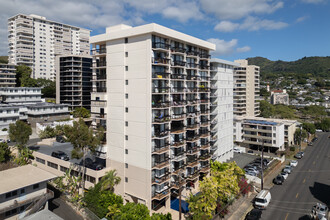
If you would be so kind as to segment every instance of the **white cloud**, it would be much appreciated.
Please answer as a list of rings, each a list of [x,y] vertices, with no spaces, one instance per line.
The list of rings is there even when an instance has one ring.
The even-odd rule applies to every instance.
[[[222,32],[231,32],[237,29],[238,27],[239,29],[239,25],[238,23],[234,23],[229,21],[222,21],[214,27],[214,30]]]
[[[310,17],[308,16],[304,16],[300,17],[296,19],[296,23],[299,23],[304,21]]]
[[[227,19],[227,20],[244,18],[245,17],[254,14],[269,14],[283,7],[284,3],[282,1],[270,0],[200,0],[201,6],[203,10],[207,13],[213,14],[220,19]]]
[[[222,39],[212,38],[211,38],[207,40],[207,41],[212,43],[216,45],[216,51],[211,52],[212,55],[215,56],[223,56],[230,55],[236,52],[240,53],[249,51],[251,48],[247,46],[239,48],[237,48],[238,41],[237,39],[233,39],[229,41],[226,41]]]
[[[305,3],[309,3],[316,4],[325,2],[327,0],[300,0]]]
[[[171,6],[166,8],[162,11],[162,15],[166,18],[171,18],[179,21],[183,23],[187,22],[189,20],[199,20],[203,19],[203,16],[196,2],[184,2],[175,6]]]
[[[243,46],[245,47],[238,48],[235,50],[239,53],[242,53],[250,51],[252,49],[248,46]]]
[[[249,16],[241,24],[228,21],[223,21],[216,25],[214,29],[214,30],[222,32],[231,32],[236,30],[240,30],[257,31],[262,29],[269,30],[276,30],[284,28],[288,26],[288,24],[284,22],[280,22],[266,19],[262,20],[258,18]]]

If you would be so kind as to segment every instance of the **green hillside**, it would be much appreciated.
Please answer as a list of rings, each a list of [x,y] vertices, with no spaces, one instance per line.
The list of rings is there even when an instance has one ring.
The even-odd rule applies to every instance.
[[[0,56],[0,63],[6,63],[7,65],[8,61],[8,56]]]
[[[282,76],[290,76],[300,78],[300,77],[304,78],[308,78],[312,76],[319,78],[330,78],[330,56],[325,57],[305,57],[301,59],[294,61],[289,62],[280,60],[276,61],[272,61],[266,58],[260,57],[247,58],[249,64],[254,65],[260,66],[261,70],[261,77],[265,79],[271,79],[275,77]]]

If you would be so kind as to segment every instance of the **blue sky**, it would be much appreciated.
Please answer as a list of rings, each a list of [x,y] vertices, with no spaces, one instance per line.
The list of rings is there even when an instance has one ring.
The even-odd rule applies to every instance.
[[[36,14],[44,16],[48,19],[87,28],[92,30],[91,36],[105,32],[105,27],[122,23],[134,26],[154,22],[196,37],[216,43],[217,49],[212,56],[228,60],[258,56],[262,56],[274,60],[292,61],[307,56],[329,56],[330,48],[330,9],[328,0],[191,0],[55,0],[16,0],[12,1],[0,0],[0,55],[7,55],[8,48],[7,44],[7,18],[19,13],[30,14]]]

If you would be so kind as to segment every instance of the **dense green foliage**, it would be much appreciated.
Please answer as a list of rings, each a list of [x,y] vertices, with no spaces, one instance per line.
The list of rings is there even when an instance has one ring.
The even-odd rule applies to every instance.
[[[0,143],[0,163],[4,163],[8,162],[11,158],[11,151],[7,143]]]
[[[18,120],[13,124],[10,124],[9,127],[9,137],[11,141],[16,142],[17,145],[19,149],[22,149],[27,143],[32,132],[31,126],[22,121]]]
[[[7,64],[8,62],[8,56],[0,56],[0,63]]]
[[[303,129],[304,129],[311,134],[315,134],[316,130],[315,125],[312,123],[303,123]]]
[[[303,80],[308,78],[312,76],[316,77],[325,78],[330,78],[330,56],[325,57],[305,57],[301,59],[294,61],[288,62],[279,60],[277,61],[272,61],[262,57],[258,57],[248,58],[249,65],[255,65],[260,66],[261,72],[263,79],[276,79],[277,76],[289,76],[299,79],[298,83],[303,83]]]
[[[54,81],[46,79],[35,79],[31,78],[31,75],[32,71],[30,67],[23,65],[21,65],[16,67],[16,86],[19,87],[41,87],[42,89],[41,91],[43,95],[43,97],[54,98],[56,97],[56,85]]]
[[[303,114],[307,116],[318,117],[322,117],[327,115],[326,108],[322,106],[314,105],[310,105],[312,106],[306,106],[302,111]]]
[[[119,184],[121,180],[121,178],[117,176],[116,171],[117,170],[110,170],[102,177],[101,182],[101,190],[111,190],[109,191],[114,192],[114,186]]]
[[[73,117],[78,118],[89,118],[90,116],[90,111],[83,107],[78,107],[80,108],[75,108],[73,112]]]
[[[261,88],[260,91],[260,96],[265,97],[263,98],[267,98],[270,97],[271,93],[266,90],[268,89],[264,88]]]
[[[321,129],[322,131],[329,132],[330,130],[330,119],[329,117],[327,118],[322,119],[320,122],[315,123],[315,125],[317,129]]]
[[[260,103],[260,115],[261,117],[270,118],[292,119],[294,119],[296,118],[295,114],[296,110],[293,108],[289,106],[278,104],[280,105],[273,105],[268,102],[269,101],[261,100]]]
[[[31,163],[34,158],[32,150],[27,149],[29,148],[23,147],[25,148],[19,149],[18,155],[19,156],[14,159],[15,163],[19,165],[20,166],[26,165]]]
[[[302,140],[308,137],[308,135],[306,131],[307,130],[302,129],[302,130],[299,128],[297,128],[294,134],[294,140],[296,145],[297,143],[297,145],[301,143],[301,141],[304,141]]]

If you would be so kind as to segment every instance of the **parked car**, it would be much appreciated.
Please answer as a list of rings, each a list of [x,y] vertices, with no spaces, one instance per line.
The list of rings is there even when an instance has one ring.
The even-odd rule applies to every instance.
[[[280,175],[285,179],[287,179],[288,175],[288,173],[286,172],[281,172]]]
[[[233,150],[234,153],[243,153],[243,150],[236,147],[234,147]]]
[[[258,175],[259,173],[259,171],[251,168],[247,168],[249,169],[245,169],[244,168],[245,172],[252,173],[250,172],[255,173],[255,175]]]
[[[329,211],[328,207],[324,204],[320,203],[316,203],[318,204],[314,205],[311,211],[310,217],[312,218],[310,219],[318,219],[322,220],[324,219],[326,220],[328,216]]]
[[[253,153],[253,150],[248,150],[247,153]]]
[[[60,135],[56,136],[56,141],[60,143],[64,143],[65,141],[64,137]]]
[[[3,139],[0,139],[0,143],[5,143],[7,142]]]
[[[266,208],[269,204],[271,200],[271,195],[269,191],[267,190],[261,190],[255,198],[254,201],[254,207],[260,209],[266,209]]]
[[[304,152],[303,151],[301,151],[297,153],[300,153],[303,158],[304,156]]]
[[[52,152],[51,156],[57,158],[61,159],[62,160],[68,161],[69,159],[69,157],[65,152],[61,151],[55,151],[53,152]]]
[[[252,176],[257,176],[257,173],[252,171],[245,171],[245,174]]]
[[[249,212],[248,213],[245,218],[245,220],[259,220],[261,218],[262,212],[261,210],[257,209],[253,209]]]
[[[295,167],[298,165],[298,161],[296,160],[291,160],[290,162],[290,166]]]
[[[294,157],[298,159],[301,159],[303,157],[298,151],[297,155],[296,153]]]
[[[313,146],[313,142],[309,142],[308,145],[309,146]]]
[[[85,167],[90,169],[97,170],[101,170],[105,167],[103,165],[99,164],[96,162],[95,162],[90,158],[86,158],[85,161]],[[84,160],[83,159],[80,161],[80,165],[83,165],[84,164]]]
[[[284,178],[282,175],[280,175],[276,176],[273,180],[273,183],[278,185],[282,185],[285,179]]]
[[[292,170],[292,167],[288,165],[286,165],[283,169],[282,171],[287,173],[290,174],[291,174]]]
[[[40,148],[40,146],[36,145],[30,145],[32,146],[28,146],[28,149],[35,151],[38,151]]]
[[[314,142],[318,140],[317,136],[316,138],[315,136],[312,140],[312,142]]]

